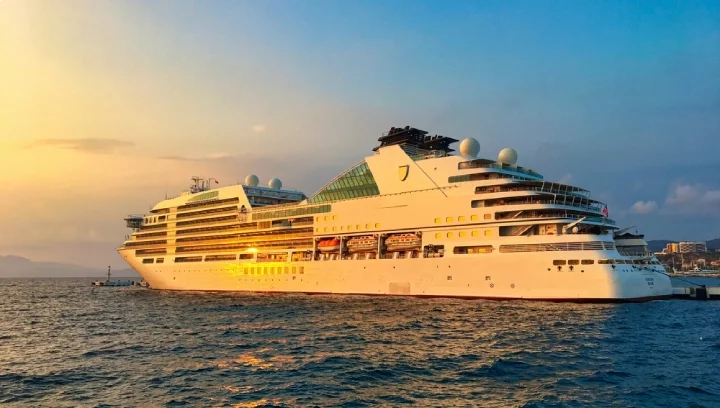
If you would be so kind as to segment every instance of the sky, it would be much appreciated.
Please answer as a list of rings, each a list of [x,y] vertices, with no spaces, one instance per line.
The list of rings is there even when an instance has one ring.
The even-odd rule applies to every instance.
[[[548,179],[584,187],[609,206],[610,216],[622,226],[635,225],[648,239],[705,240],[720,237],[720,1],[585,2],[567,1],[365,1],[0,0],[0,215],[0,254],[22,255],[38,261],[60,261],[101,268],[125,266],[114,250],[128,233],[122,218],[128,214],[147,212],[157,201],[186,189],[192,176],[214,177],[224,184],[234,184],[253,172],[264,183],[276,176],[287,186],[311,194],[337,174],[371,153],[381,133],[393,126],[409,125],[459,139],[472,136],[480,141],[482,157],[494,158],[503,147],[517,148],[520,164],[537,170]]]

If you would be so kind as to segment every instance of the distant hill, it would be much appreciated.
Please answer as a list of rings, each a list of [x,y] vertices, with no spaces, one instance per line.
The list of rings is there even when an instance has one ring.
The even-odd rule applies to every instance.
[[[707,245],[708,249],[720,249],[720,238],[716,238],[718,239],[715,239],[707,241]]]
[[[667,245],[667,244],[672,242],[676,242],[678,241],[660,240],[649,240],[651,241],[647,241],[648,245],[649,248],[651,252],[659,252],[663,250]]]
[[[108,270],[97,268],[91,268],[83,266],[53,262],[34,262],[28,259],[22,257],[10,255],[4,256],[0,255],[0,278],[33,277],[101,277],[106,276]],[[112,271],[112,277],[139,277],[132,269],[124,269],[122,270]]]
[[[665,248],[668,243],[674,242],[678,242],[680,241],[660,240],[649,240],[648,243],[649,249],[653,252],[657,252],[661,251]],[[720,249],[720,238],[710,240],[706,242],[708,250]]]

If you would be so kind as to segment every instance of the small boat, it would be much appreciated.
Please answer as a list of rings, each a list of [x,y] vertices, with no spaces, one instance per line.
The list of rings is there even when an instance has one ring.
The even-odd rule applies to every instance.
[[[336,238],[332,238],[334,239],[329,239],[321,240],[318,244],[318,249],[323,252],[330,252],[339,250],[340,246],[340,241]]]
[[[347,243],[348,250],[351,252],[358,252],[372,250],[377,250],[378,246],[378,238],[371,236],[363,236],[359,237],[355,237],[348,240]]]
[[[417,234],[411,233],[406,234],[399,234],[393,235],[389,237],[385,240],[385,244],[389,251],[405,250],[410,249],[418,249],[421,245],[421,239]]]

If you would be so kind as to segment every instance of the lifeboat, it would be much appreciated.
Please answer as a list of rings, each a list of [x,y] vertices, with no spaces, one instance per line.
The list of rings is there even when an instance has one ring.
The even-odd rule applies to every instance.
[[[416,234],[409,234],[399,234],[393,235],[389,237],[385,240],[385,244],[390,252],[391,251],[415,249],[419,248],[421,245],[421,241],[420,237]]]
[[[329,239],[321,240],[318,244],[318,249],[323,252],[328,252],[335,251],[339,250],[340,246],[340,243],[339,239],[335,238],[333,239]]]
[[[373,250],[377,250],[378,242],[378,238],[371,236],[364,236],[360,237],[355,237],[348,240],[347,243],[348,250],[351,252],[359,252]]]

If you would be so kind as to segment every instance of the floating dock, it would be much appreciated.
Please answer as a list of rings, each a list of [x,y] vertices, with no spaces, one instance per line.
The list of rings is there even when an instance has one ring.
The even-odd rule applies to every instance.
[[[107,279],[104,281],[99,281],[101,280],[91,282],[92,287],[93,286],[123,287],[136,286],[149,288],[150,286],[147,282],[143,280],[139,281],[129,280],[116,280],[114,281],[110,280],[111,273],[111,269],[109,265],[107,275]]]
[[[698,287],[673,287],[673,291],[672,298],[675,299],[700,300],[720,300],[720,287],[715,286],[711,287],[702,286]]]
[[[149,288],[149,284],[145,281],[117,280],[114,281],[108,280],[104,281],[94,281],[90,284],[93,286],[124,287],[134,286],[147,287]]]

